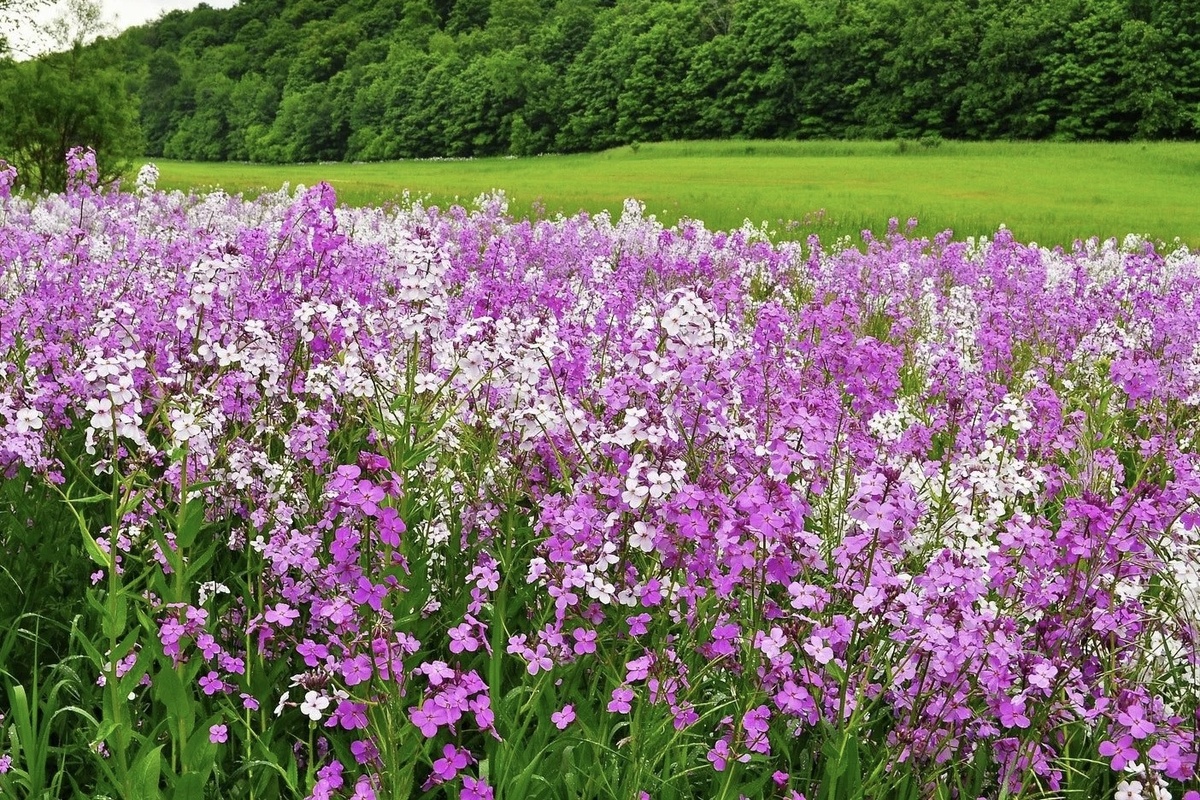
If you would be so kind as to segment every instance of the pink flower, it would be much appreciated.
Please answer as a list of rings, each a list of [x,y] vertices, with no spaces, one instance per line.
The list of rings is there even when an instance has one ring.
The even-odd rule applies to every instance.
[[[551,715],[551,719],[559,730],[564,730],[575,720],[576,716],[573,705],[567,704],[559,711],[555,712]]]
[[[279,624],[284,627],[290,626],[295,620],[299,618],[299,612],[294,610],[288,605],[284,603],[277,603],[272,607],[267,609],[264,614],[265,620],[269,623]]]
[[[727,739],[719,739],[708,753],[707,758],[712,764],[715,771],[721,772],[725,770],[728,761],[730,757],[730,749]]]
[[[452,744],[446,744],[443,749],[443,757],[435,760],[432,766],[433,773],[427,782],[426,787],[443,783],[452,779],[471,762],[470,754],[464,750],[460,750]]]
[[[596,652],[596,643],[597,635],[596,631],[582,628],[577,628],[571,633],[575,641],[573,648],[573,652],[577,655],[583,655]]]
[[[469,776],[464,776],[462,783],[461,800],[494,800],[494,790],[483,779],[477,780]]]
[[[1145,718],[1143,707],[1139,704],[1130,706],[1126,711],[1117,714],[1117,722],[1128,727],[1130,735],[1135,739],[1143,739],[1155,733],[1155,725]]]
[[[1118,772],[1123,771],[1126,765],[1137,760],[1139,755],[1132,736],[1128,735],[1122,737],[1115,743],[1107,740],[1100,743],[1099,748],[1100,755],[1111,758],[1111,768]]]
[[[618,687],[612,691],[611,700],[607,706],[607,710],[611,713],[616,713],[625,714],[630,712],[631,708],[631,702],[634,693],[631,689],[624,687]]]
[[[210,742],[216,744],[228,742],[228,730],[226,725],[222,724],[211,725],[209,731],[209,736]]]

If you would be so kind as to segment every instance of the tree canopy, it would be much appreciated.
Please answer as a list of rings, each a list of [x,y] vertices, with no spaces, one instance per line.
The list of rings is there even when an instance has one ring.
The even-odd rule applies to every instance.
[[[232,9],[179,10],[92,47],[120,61],[138,110],[147,154],[187,159],[264,161],[367,160],[587,151],[640,141],[688,138],[905,138],[1107,140],[1196,137],[1200,129],[1200,0],[737,0],[243,0]]]
[[[134,82],[130,81],[120,49],[98,39],[106,30],[97,0],[68,0],[62,13],[49,22],[46,32],[56,44],[57,51],[19,62],[8,59],[0,63],[0,157],[18,168],[18,182],[37,191],[63,190],[67,181],[66,151],[78,145],[95,149],[100,179],[108,181],[120,175],[126,165],[124,159],[144,149],[138,125]],[[12,13],[19,7],[27,12],[39,3],[35,0],[0,0],[0,11]]]

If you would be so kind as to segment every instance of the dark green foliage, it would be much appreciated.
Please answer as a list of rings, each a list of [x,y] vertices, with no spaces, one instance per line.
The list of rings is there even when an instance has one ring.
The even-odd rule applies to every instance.
[[[70,0],[55,18],[39,29],[60,51],[14,62],[0,35],[0,158],[17,167],[19,184],[39,192],[63,190],[67,180],[65,154],[73,147],[92,147],[95,151],[100,181],[109,182],[120,176],[129,166],[126,159],[146,149],[130,90],[147,83],[125,69],[133,60],[154,61],[161,69],[161,80],[148,87],[157,145],[171,133],[170,104],[175,101],[174,88],[180,79],[178,67],[169,54],[149,49],[136,36],[120,42],[98,38],[105,32],[99,0]],[[48,4],[45,0],[0,0],[0,30],[7,26],[5,20]]]
[[[37,191],[59,191],[66,185],[65,153],[74,146],[89,146],[95,149],[101,179],[107,181],[119,176],[128,167],[126,159],[142,149],[134,107],[128,94],[123,71],[104,62],[100,52],[76,47],[72,51],[21,63],[0,64],[0,156],[18,167],[20,183]]]
[[[717,0],[244,0],[232,9],[176,12],[95,47],[123,55],[136,97],[147,154],[191,159],[268,161],[355,160],[590,151],[638,142],[711,138],[1048,139],[1071,140],[1191,139],[1200,131],[1200,2],[1194,0]]]

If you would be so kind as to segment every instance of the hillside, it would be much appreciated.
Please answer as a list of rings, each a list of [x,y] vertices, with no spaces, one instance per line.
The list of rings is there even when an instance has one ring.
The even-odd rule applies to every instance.
[[[147,155],[185,159],[278,162],[446,157],[590,151],[635,142],[688,138],[903,138],[1107,140],[1195,138],[1200,128],[1200,0],[664,0],[269,0],[244,0],[233,9],[175,12],[99,46],[118,50],[138,106]]]

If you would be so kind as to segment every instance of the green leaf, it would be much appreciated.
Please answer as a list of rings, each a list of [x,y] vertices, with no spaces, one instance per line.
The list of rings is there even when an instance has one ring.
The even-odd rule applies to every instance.
[[[194,555],[192,559],[185,567],[185,577],[187,583],[197,583],[196,577],[201,571],[213,558],[215,554],[215,548],[210,546],[201,551],[199,555]]]
[[[123,634],[126,628],[128,611],[126,599],[119,590],[115,597],[107,598],[103,609],[102,626],[103,635],[106,639],[111,640]],[[126,651],[114,654],[113,658],[121,658]]]
[[[168,715],[179,722],[171,726],[172,735],[181,735],[185,738],[191,735],[195,720],[194,698],[185,686],[181,677],[172,669],[163,669],[154,677],[153,690],[155,696],[167,710]]]
[[[861,794],[861,784],[862,772],[860,767],[859,750],[857,738],[848,732],[844,741],[843,756],[845,783],[845,796],[849,798],[859,798]]]
[[[86,521],[75,506],[76,504],[84,501],[73,499],[66,504],[68,508],[74,516],[83,538],[84,547],[89,556],[97,565],[110,570],[114,568],[114,559],[103,551],[89,531]]]
[[[209,729],[213,726],[222,722],[224,718],[221,714],[214,714],[200,724],[189,739],[183,752],[183,764],[188,771],[206,772],[212,768],[219,747],[209,740]]]
[[[841,758],[841,741],[844,734],[840,731],[830,730],[828,734],[822,743],[822,753],[826,762],[824,772],[826,776],[839,777],[844,769],[844,764]]]
[[[159,745],[151,750],[145,752],[140,755],[131,770],[130,777],[131,785],[137,788],[137,796],[139,800],[148,800],[161,797],[160,784],[162,765],[162,753],[163,745]]]
[[[189,772],[177,778],[172,789],[172,800],[203,800],[205,786],[208,780],[210,770],[206,770],[202,773],[198,772]]]
[[[195,496],[183,506],[180,514],[178,529],[176,533],[176,543],[179,548],[186,548],[191,546],[195,541],[205,521],[205,508],[203,496]]]

